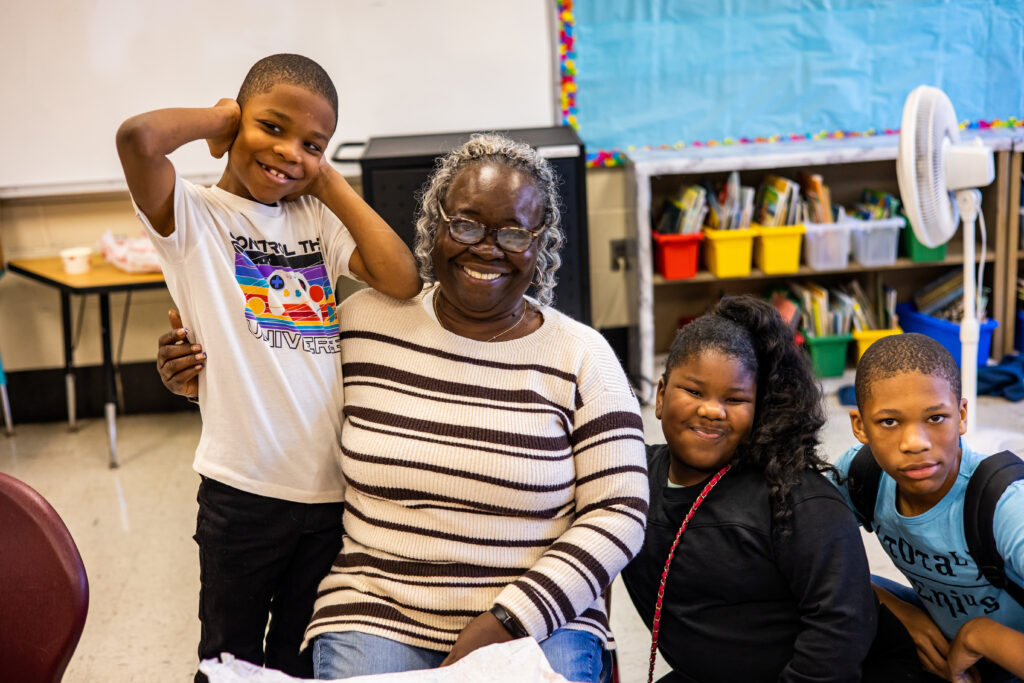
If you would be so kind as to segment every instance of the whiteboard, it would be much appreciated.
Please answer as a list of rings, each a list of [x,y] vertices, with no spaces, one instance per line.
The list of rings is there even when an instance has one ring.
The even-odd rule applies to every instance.
[[[85,0],[34,0],[5,2],[0,27],[0,75],[4,105],[0,114],[0,197],[61,192],[61,188],[107,184],[124,187],[113,139],[118,125],[131,115],[168,106],[212,106],[220,97],[234,97],[248,68],[261,57],[280,52],[299,52],[319,62],[333,78],[339,94],[340,121],[328,152],[340,142],[377,136],[554,125],[556,118],[555,52],[553,44],[555,8],[549,0]],[[171,156],[180,174],[190,177],[218,176],[225,161],[211,158],[202,141],[189,144]]]

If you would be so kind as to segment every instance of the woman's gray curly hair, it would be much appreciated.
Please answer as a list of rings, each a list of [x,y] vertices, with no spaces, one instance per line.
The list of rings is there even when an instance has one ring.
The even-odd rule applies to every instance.
[[[533,178],[544,197],[543,232],[537,237],[538,245],[537,273],[534,279],[536,300],[545,307],[553,302],[553,290],[557,281],[555,274],[561,263],[560,250],[564,243],[564,235],[560,227],[561,215],[557,190],[557,177],[550,163],[531,147],[499,134],[474,134],[470,140],[440,159],[435,170],[422,192],[416,224],[415,254],[423,281],[428,284],[436,282],[431,255],[440,218],[439,206],[446,198],[448,190],[459,172],[474,163],[494,163],[518,170]]]

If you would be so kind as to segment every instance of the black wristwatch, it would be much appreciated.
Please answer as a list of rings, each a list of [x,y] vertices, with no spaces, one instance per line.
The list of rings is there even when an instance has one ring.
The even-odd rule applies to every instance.
[[[499,604],[494,604],[489,611],[502,625],[514,639],[529,637],[528,633],[521,623],[502,606]]]

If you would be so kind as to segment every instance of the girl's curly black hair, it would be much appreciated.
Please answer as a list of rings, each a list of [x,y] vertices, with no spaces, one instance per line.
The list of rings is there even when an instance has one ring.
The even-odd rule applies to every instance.
[[[754,422],[749,440],[738,449],[734,460],[737,464],[754,467],[762,472],[769,486],[775,531],[784,539],[791,531],[792,510],[788,492],[799,483],[800,472],[807,469],[839,475],[835,468],[818,456],[819,431],[826,421],[820,386],[813,374],[807,357],[795,343],[793,333],[770,304],[754,297],[745,295],[725,297],[709,312],[682,328],[672,344],[666,364],[665,380],[673,368],[701,353],[715,351],[738,360],[755,376],[757,389],[754,410]]]

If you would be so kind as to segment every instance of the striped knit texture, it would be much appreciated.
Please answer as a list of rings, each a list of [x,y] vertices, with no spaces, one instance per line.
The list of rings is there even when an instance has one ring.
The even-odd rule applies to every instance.
[[[610,633],[602,592],[642,544],[648,501],[645,452],[639,406],[612,351],[597,332],[546,307],[543,326],[523,339],[494,343],[477,342],[447,332],[428,315],[420,298],[398,302],[368,289],[349,298],[340,308],[345,404],[342,444],[343,471],[347,480],[344,520],[346,536],[342,552],[321,585],[307,639],[324,632],[355,630],[426,648],[447,651],[471,620],[499,602],[539,641],[561,626],[587,631],[609,643]]]

